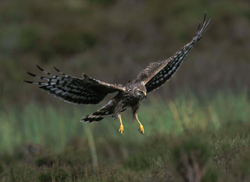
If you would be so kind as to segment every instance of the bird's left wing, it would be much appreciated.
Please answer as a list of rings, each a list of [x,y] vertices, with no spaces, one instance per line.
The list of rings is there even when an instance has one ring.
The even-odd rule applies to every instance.
[[[55,70],[61,74],[59,75],[54,75],[44,70],[40,66],[36,65],[38,69],[49,76],[46,77],[38,76],[32,73],[27,72],[29,75],[42,80],[46,80],[43,82],[24,81],[28,83],[40,85],[39,89],[40,88],[67,102],[78,104],[96,104],[100,102],[110,93],[117,92],[115,91],[121,92],[125,92],[125,87],[119,85],[109,84],[92,78],[87,76],[88,75],[83,74],[83,78],[78,78],[66,75],[54,67]]]
[[[193,48],[194,44],[198,42],[201,38],[204,32],[209,28],[209,24],[211,19],[211,16],[206,22],[206,12],[204,15],[204,19],[201,27],[199,22],[199,24],[198,29],[196,34],[191,41],[169,58],[167,60],[150,63],[150,64],[147,68],[140,72],[136,79],[137,81],[141,81],[145,86],[147,90],[148,93],[157,89],[170,79],[178,69],[187,55],[189,51]]]

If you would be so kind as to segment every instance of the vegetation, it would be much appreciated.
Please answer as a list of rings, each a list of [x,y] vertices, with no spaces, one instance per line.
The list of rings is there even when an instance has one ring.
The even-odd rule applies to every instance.
[[[2,126],[0,130],[1,139],[0,148],[0,177],[1,181],[110,181],[193,181],[198,178],[202,181],[239,181],[239,178],[250,179],[249,172],[249,153],[250,141],[249,134],[250,102],[246,92],[235,94],[226,91],[213,95],[199,98],[191,93],[180,95],[173,100],[165,102],[159,101],[146,102],[142,107],[139,114],[146,130],[144,136],[137,131],[138,123],[131,123],[130,112],[125,112],[123,117],[125,129],[123,136],[118,132],[119,124],[109,117],[98,123],[85,124],[78,122],[83,112],[81,107],[77,109],[73,106],[64,105],[58,109],[53,106],[30,104],[24,107],[5,107],[0,116]],[[92,112],[88,110],[83,113]]]
[[[69,181],[197,181],[209,182],[222,181],[232,182],[250,181],[249,134],[250,103],[249,96],[249,69],[250,15],[249,11],[250,1],[242,0],[214,1],[196,0],[187,1],[181,0],[174,1],[168,0],[53,0],[28,0],[10,1],[2,0],[0,4],[0,154],[0,181],[36,181],[40,182]],[[100,106],[72,106],[48,95],[35,87],[22,82],[27,79],[26,71],[42,74],[35,70],[35,62],[50,72],[53,64],[67,74],[80,77],[82,72],[92,77],[111,83],[123,83],[132,79],[151,62],[166,59],[192,38],[206,10],[208,16],[212,15],[212,26],[188,56],[175,76],[163,87],[152,94],[143,102],[138,116],[145,127],[145,135],[140,134],[137,130],[139,123],[133,123],[130,113],[126,111],[123,115],[125,131],[123,135],[118,132],[119,124],[109,117],[98,123],[85,124],[78,122],[83,116],[97,110]]]

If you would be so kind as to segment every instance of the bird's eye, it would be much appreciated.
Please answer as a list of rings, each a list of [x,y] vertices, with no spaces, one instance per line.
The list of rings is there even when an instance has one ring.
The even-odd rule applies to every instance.
[[[138,92],[141,96],[143,93],[143,92],[139,90]]]

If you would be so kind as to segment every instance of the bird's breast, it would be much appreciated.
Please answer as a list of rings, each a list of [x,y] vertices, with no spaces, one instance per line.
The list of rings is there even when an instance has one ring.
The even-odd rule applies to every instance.
[[[123,97],[123,104],[126,106],[132,106],[136,104],[138,104],[138,103],[140,100],[139,99],[135,97],[130,95],[127,95]]]

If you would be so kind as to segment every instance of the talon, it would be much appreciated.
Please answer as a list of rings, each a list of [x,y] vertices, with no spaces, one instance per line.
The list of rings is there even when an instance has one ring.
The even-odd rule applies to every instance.
[[[143,134],[144,134],[144,129],[143,125],[140,125],[138,129],[139,132]]]
[[[120,125],[120,127],[119,131],[122,135],[124,131],[124,126],[122,125]]]

